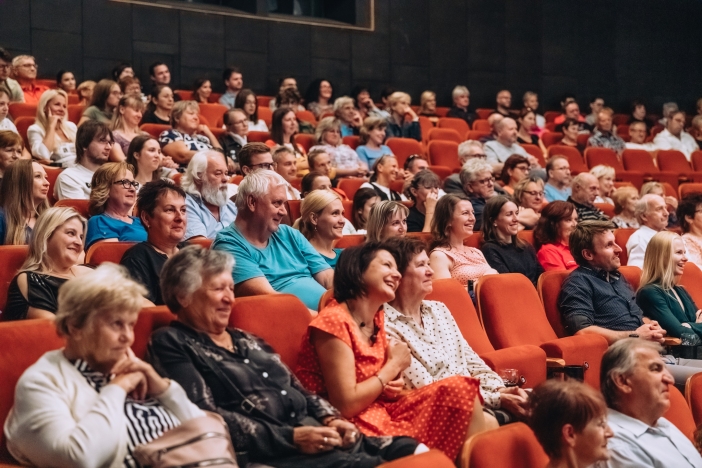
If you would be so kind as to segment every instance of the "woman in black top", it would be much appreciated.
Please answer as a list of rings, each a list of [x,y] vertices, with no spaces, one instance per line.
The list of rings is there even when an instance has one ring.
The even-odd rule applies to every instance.
[[[486,204],[483,213],[482,231],[485,243],[481,249],[489,265],[500,273],[523,273],[535,286],[543,269],[537,259],[534,249],[531,245],[516,236],[519,229],[518,207],[511,199],[505,196],[496,196],[489,199]]]
[[[429,170],[423,170],[415,174],[404,194],[413,201],[414,205],[410,208],[407,220],[407,232],[430,232],[434,211],[438,198],[440,183],[440,178],[434,173]]]
[[[170,87],[163,85],[155,85],[151,92],[150,99],[141,121],[139,125],[148,123],[153,124],[170,125],[170,116],[175,102],[173,92]]]

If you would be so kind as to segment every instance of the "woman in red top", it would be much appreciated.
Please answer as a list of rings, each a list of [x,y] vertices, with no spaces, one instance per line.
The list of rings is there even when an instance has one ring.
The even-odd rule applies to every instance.
[[[308,389],[325,397],[366,435],[409,435],[430,447],[442,450],[454,460],[467,436],[496,426],[495,421],[487,419],[483,414],[478,380],[470,377],[454,376],[416,390],[403,391],[402,371],[412,362],[407,344],[388,340],[384,326],[383,303],[393,300],[401,278],[393,256],[382,243],[367,243],[361,246],[347,249],[341,254],[335,271],[334,286],[335,299],[330,302],[309,325],[308,332],[303,342],[296,374]]]
[[[534,231],[534,241],[537,252],[537,258],[545,271],[558,270],[572,270],[578,267],[569,249],[569,236],[576,226],[578,221],[577,211],[572,203],[564,201],[555,201],[550,203],[542,210],[540,218]]]

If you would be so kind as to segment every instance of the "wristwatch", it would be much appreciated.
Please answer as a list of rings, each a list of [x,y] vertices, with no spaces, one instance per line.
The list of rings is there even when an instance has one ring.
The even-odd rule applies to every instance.
[[[632,333],[627,336],[630,338],[640,338],[639,334],[633,333]]]

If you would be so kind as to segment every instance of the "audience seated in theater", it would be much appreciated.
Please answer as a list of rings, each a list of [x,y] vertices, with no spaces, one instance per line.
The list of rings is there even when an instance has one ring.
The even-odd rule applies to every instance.
[[[258,104],[257,97],[251,89],[242,89],[237,95],[234,107],[241,109],[245,112],[248,118],[248,127],[249,131],[255,131],[268,132],[269,130],[265,121],[259,118],[258,113]]]
[[[0,88],[0,131],[11,131],[18,134],[18,131],[13,121],[8,117],[9,111],[10,96],[4,89]]]
[[[473,234],[475,218],[472,206],[469,200],[461,195],[448,194],[437,201],[432,227],[432,241],[430,247],[430,265],[434,273],[435,279],[453,278],[458,281],[472,293],[474,284],[483,276],[498,273],[487,262],[482,252],[478,249],[464,245],[464,241]]]
[[[633,228],[638,229],[640,225],[635,216],[635,206],[639,199],[639,194],[637,189],[632,186],[624,186],[615,190],[612,194],[615,215],[611,221],[615,224],[617,228]]]
[[[342,249],[333,247],[335,242],[342,237],[345,224],[344,209],[339,195],[330,190],[315,190],[307,194],[301,205],[301,218],[295,222],[294,228],[297,228],[329,265],[331,269],[335,267]]]
[[[486,409],[490,416],[486,416],[486,421],[495,417],[500,425],[525,416],[527,411],[527,393],[519,387],[506,388],[502,380],[471,348],[461,333],[451,313],[443,303],[424,299],[432,290],[433,271],[430,266],[425,243],[420,239],[408,237],[387,240],[401,276],[401,281],[395,292],[395,299],[383,305],[388,337],[406,343],[411,352],[411,363],[402,373],[404,388],[410,390],[424,387],[453,376],[475,377],[480,381],[480,392]]]
[[[157,439],[165,432],[191,419],[204,416],[203,412],[190,402],[182,387],[176,382],[160,376],[152,366],[137,358],[129,347],[134,341],[133,327],[137,321],[144,288],[128,278],[123,269],[113,264],[106,264],[78,279],[72,279],[61,288],[60,305],[56,315],[56,329],[67,340],[64,348],[47,352],[24,372],[17,385],[17,397],[6,424],[7,446],[13,456],[24,463],[40,466],[138,466],[133,452],[136,446]],[[140,434],[135,440],[129,434]]]
[[[690,131],[691,136],[695,139],[695,141],[698,146],[699,150],[702,150],[702,115],[697,115],[693,117],[691,124]]]
[[[24,159],[13,162],[5,171],[0,189],[0,245],[24,245],[30,242],[37,218],[50,206],[48,200],[49,183],[46,172],[41,164]]]
[[[108,124],[112,121],[114,111],[118,104],[122,96],[122,92],[118,84],[112,80],[104,79],[98,82],[94,88],[90,103],[83,113],[83,115],[79,121],[79,125],[89,120],[93,120]]]
[[[168,178],[176,172],[175,170],[178,166],[169,158],[162,155],[160,146],[157,140],[147,134],[139,134],[131,142],[128,148],[125,162],[134,168],[134,179],[138,182],[140,187],[151,181]]]
[[[307,109],[313,113],[316,119],[320,119],[323,114],[333,114],[334,110],[333,106],[334,100],[334,90],[330,81],[326,79],[315,79],[309,86],[305,94],[305,100]]]
[[[555,379],[550,379],[538,385],[529,395],[530,413],[528,423],[534,434],[549,458],[547,468],[600,466],[595,463],[610,459],[607,444],[613,433],[607,422],[607,407],[601,394],[591,387],[575,380],[559,381]]]
[[[443,451],[450,459],[455,459],[465,439],[471,435],[490,428],[482,410],[479,380],[471,377],[453,376],[419,389],[404,391],[404,382],[399,374],[411,364],[411,354],[407,344],[388,339],[384,322],[383,303],[393,300],[401,277],[397,269],[390,247],[382,243],[371,242],[343,251],[337,264],[334,281],[334,298],[308,326],[308,332],[303,340],[296,373],[305,387],[314,393],[325,397],[365,434],[381,436],[408,435],[429,446]]]
[[[171,81],[171,74],[169,68],[165,63],[161,62],[155,62],[150,65],[149,69],[149,73],[153,88],[160,86],[166,86],[170,87]],[[181,100],[181,96],[174,94],[173,98],[176,103]]]
[[[663,416],[671,406],[671,399],[666,389],[675,381],[669,372],[671,365],[665,366],[665,360],[660,354],[662,347],[656,343],[630,337],[611,346],[603,356],[601,366],[601,387],[603,396],[609,408],[607,418],[609,426],[615,435],[607,442],[611,457],[606,464],[606,468],[619,468],[639,466],[681,467],[686,466],[702,466],[702,458],[686,435]]]
[[[294,112],[304,111],[305,109],[301,102],[302,102],[302,98],[297,88],[287,88],[282,90],[276,95],[275,100],[275,108],[274,112],[284,107],[290,109]]]
[[[229,199],[227,183],[228,177],[227,168],[222,154],[211,150],[205,150],[195,154],[191,160],[182,178],[181,185],[186,194],[187,228],[185,234],[185,240],[197,237],[203,237],[214,239],[218,232],[230,225],[236,217],[238,211],[236,205]]]
[[[381,200],[401,201],[406,197],[392,190],[390,186],[399,176],[397,160],[393,154],[386,154],[375,160],[372,170],[372,174],[368,182],[362,183],[361,188],[373,188]]]
[[[670,120],[675,113],[681,112],[676,102],[665,102],[662,107],[662,118],[658,122],[659,125],[667,126]]]
[[[91,184],[92,188],[88,208],[90,216],[85,239],[85,246],[86,250],[97,241],[118,241],[122,242],[131,241],[141,242],[146,240],[147,234],[139,218],[131,215],[135,204],[139,183],[134,180],[133,168],[125,162],[120,163],[107,163],[98,168],[93,176]]]
[[[121,62],[113,68],[112,73],[112,79],[117,82],[125,78],[130,77],[134,77],[134,72],[133,68],[131,64],[126,62]]]
[[[651,181],[653,182],[647,182],[642,185],[640,191],[640,198],[647,194],[653,194],[658,195],[664,198],[666,205],[666,209],[669,213],[668,220],[668,228],[674,227],[678,225],[676,213],[678,205],[678,201],[676,197],[667,195],[664,186],[659,182]]]
[[[679,220],[688,260],[702,269],[702,194],[698,193],[693,193],[685,197],[681,200],[677,210],[677,217]],[[2,150],[0,148],[0,155]]]
[[[340,128],[340,122],[332,117],[326,117],[319,122],[315,131],[315,135],[318,145],[311,148],[311,151],[317,149],[324,149],[327,154],[331,157],[332,163],[336,170],[336,177],[364,177],[369,169],[361,160],[353,149],[342,142],[342,134]]]
[[[160,179],[148,183],[140,189],[137,198],[137,208],[143,225],[147,233],[147,240],[137,244],[126,251],[120,262],[128,271],[131,277],[146,288],[145,298],[155,305],[164,305],[160,284],[160,274],[166,261],[173,256],[186,245],[184,242],[187,224],[186,205],[186,194],[182,189],[170,181]]]
[[[567,201],[575,205],[579,222],[590,220],[608,221],[610,219],[593,205],[599,193],[599,181],[595,176],[589,173],[581,173],[574,177],[571,184],[572,188],[572,192],[571,196],[567,198]]]
[[[371,208],[366,225],[367,234],[365,239],[369,242],[381,242],[392,237],[404,237],[407,232],[407,217],[409,213],[409,209],[403,204],[395,201],[380,200]]]
[[[429,169],[429,165],[424,156],[417,154],[408,156],[404,163],[403,171],[398,173],[398,177],[402,175],[404,176],[403,189],[403,193],[406,191],[415,175],[420,172]],[[441,188],[442,183],[440,179],[439,183],[438,194],[439,198],[447,193]],[[460,178],[458,178],[457,181],[460,187]],[[458,173],[454,175],[458,177]]]
[[[303,200],[305,196],[315,190],[333,190],[331,181],[324,173],[313,171],[303,177],[301,183],[301,197]],[[364,190],[370,190],[369,188]]]
[[[236,104],[236,99],[238,95],[242,90],[243,86],[243,75],[238,67],[228,66],[223,72],[222,78],[225,86],[226,87],[225,92],[219,99],[219,103],[230,109],[237,107]]]
[[[476,119],[476,114],[470,111],[469,112],[470,96],[469,90],[464,86],[459,85],[454,88],[452,92],[452,101],[453,105],[447,113],[447,117],[455,118],[459,118],[465,121],[471,126]]]
[[[514,154],[506,160],[502,168],[500,176],[500,180],[502,183],[502,189],[506,192],[511,195],[514,193],[514,187],[523,179],[528,176],[529,170],[529,160],[523,156],[516,154]]]
[[[520,226],[520,230],[533,230],[541,216],[541,212],[544,206],[544,184],[542,179],[528,176],[519,182],[514,189],[513,199],[519,208],[518,218]]]
[[[537,133],[539,129],[536,124],[536,113],[530,108],[523,108],[519,113],[517,119],[518,128],[517,139],[517,144],[532,144],[539,147],[543,154],[547,155],[547,150],[541,139]]]
[[[501,114],[504,117],[513,117],[514,111],[511,110],[511,102],[512,98],[510,90],[500,90],[496,96],[496,108],[494,112]]]
[[[273,170],[274,166],[274,162],[269,147],[263,143],[257,142],[245,144],[239,152],[238,158],[241,171],[244,176],[257,169],[262,169]]]
[[[131,96],[144,102],[145,98],[142,92],[141,83],[137,77],[132,77],[128,76],[118,81],[119,86],[123,96]]]
[[[356,152],[360,160],[369,168],[373,167],[375,161],[384,155],[389,155],[393,154],[391,149],[387,146],[383,144],[386,138],[387,120],[376,116],[370,116],[365,119],[363,125],[360,130],[360,136],[359,141],[361,145],[356,148]]]
[[[480,158],[485,159],[485,155],[483,151],[483,144],[476,140],[467,140],[458,145],[458,159],[459,167],[463,167],[468,160],[474,158]],[[444,189],[446,193],[465,194],[458,172],[447,177],[444,181]]]
[[[561,270],[574,270],[577,266],[569,247],[569,237],[578,222],[577,213],[573,204],[563,201],[554,201],[545,206],[534,232],[534,247],[537,252],[537,258],[544,271]]]
[[[403,138],[411,138],[421,142],[422,139],[421,130],[419,125],[418,116],[411,107],[411,98],[409,94],[402,92],[395,92],[388,97],[388,103],[390,116],[387,120],[388,124],[386,131],[388,138],[396,137]]]
[[[505,196],[499,195],[490,199],[485,206],[482,230],[484,243],[481,249],[489,265],[500,273],[520,273],[526,276],[535,286],[540,275],[544,270],[537,259],[533,246],[516,236],[519,230],[518,207],[511,199]]]
[[[598,195],[594,203],[605,203],[613,205],[614,203],[611,197],[614,191],[615,168],[604,165],[598,165],[592,168],[591,168],[589,172],[598,179],[599,185]]]
[[[218,234],[211,248],[228,252],[235,257],[237,264],[234,274],[237,295],[244,296],[277,293],[291,293],[301,299],[309,309],[316,310],[321,296],[332,285],[333,271],[322,257],[299,231],[280,223],[287,214],[285,207],[286,181],[278,174],[269,170],[260,169],[248,174],[241,183],[236,198],[237,215],[235,221]]]
[[[353,205],[352,221],[357,234],[366,234],[367,223],[372,209],[380,200],[375,191],[375,190],[368,188],[361,188],[354,194]]]
[[[61,89],[67,93],[75,93],[77,83],[74,75],[71,71],[63,70],[64,69],[57,71],[56,80],[57,89]]]
[[[494,141],[497,135],[497,131],[496,129],[498,125],[505,117],[501,114],[495,112],[487,117],[487,122],[491,130],[490,134],[485,136],[480,137],[479,141],[483,144],[489,141]]]
[[[527,91],[523,96],[523,107],[531,109],[535,113],[536,123],[537,130],[541,131],[545,128],[546,122],[544,116],[538,113],[539,104],[538,95],[537,93],[531,91]]]
[[[566,201],[570,196],[572,192],[572,180],[569,162],[567,158],[563,156],[555,155],[549,159],[546,165],[547,181],[544,187],[545,198],[547,202],[552,202],[557,200]]]
[[[492,173],[492,164],[481,158],[471,158],[463,165],[459,174],[463,189],[463,194],[469,198],[475,215],[475,230],[482,230],[483,210],[488,199],[495,196],[495,179]]]
[[[315,172],[326,175],[330,180],[334,180],[336,175],[336,170],[332,165],[331,158],[330,156],[323,147],[315,147],[317,148],[311,149],[307,157],[310,172]]]
[[[593,134],[588,140],[588,146],[608,148],[613,150],[620,155],[625,148],[625,141],[616,134],[616,129],[613,124],[613,118],[614,112],[611,108],[605,107],[597,113],[596,126]]]
[[[298,163],[298,170],[303,171],[307,169],[306,153],[302,146],[294,143],[294,137],[299,131],[298,121],[295,114],[295,111],[286,106],[278,108],[273,114],[271,132],[271,139],[265,143],[270,147],[277,145],[285,146],[295,153]]]
[[[242,109],[232,108],[224,113],[223,120],[227,132],[220,136],[219,141],[227,160],[227,165],[231,174],[233,174],[239,171],[239,165],[237,155],[241,148],[248,143],[248,118],[246,114]]]
[[[203,78],[197,78],[193,84],[192,90],[193,90],[192,96],[192,100],[196,101],[199,104],[207,104],[210,102],[209,100],[212,93],[212,86],[210,80]]]
[[[12,164],[20,159],[23,159],[23,141],[19,134],[11,131],[4,130],[0,130],[0,191],[2,186],[2,180],[6,171]],[[0,205],[2,202],[2,198],[0,198]]]
[[[574,100],[569,100],[564,106],[564,114],[557,117],[554,121],[557,131],[562,131],[565,135],[565,123],[570,119],[574,120],[577,124],[579,133],[591,133],[593,126],[587,123],[584,117],[580,113],[579,104]]]
[[[88,267],[80,265],[83,261],[83,238],[85,231],[85,221],[74,208],[64,207],[47,208],[38,218],[34,227],[34,233],[29,244],[29,255],[10,284],[7,299],[7,306],[3,313],[3,320],[15,320],[39,318],[53,318],[58,306],[58,290],[68,279],[81,276],[90,271]]]
[[[409,209],[409,213],[407,219],[407,232],[430,232],[436,204],[439,198],[439,189],[441,182],[439,177],[434,173],[429,170],[423,170],[416,174],[405,191],[406,197],[413,201],[413,206]]]
[[[140,124],[151,124],[170,125],[170,119],[174,106],[174,94],[170,87],[163,85],[157,85],[152,88],[149,102],[143,116]]]
[[[643,195],[636,203],[635,208],[635,215],[640,227],[631,236],[627,242],[626,247],[628,255],[628,265],[643,268],[644,258],[648,244],[653,236],[657,233],[666,229],[668,222],[668,213],[666,209],[665,202],[663,198],[657,195],[651,194]]]
[[[289,148],[285,146],[279,146],[274,149],[272,156],[274,163],[274,170],[286,180],[287,184],[286,194],[288,200],[300,200],[300,192],[290,184],[297,180],[297,175],[298,171],[297,166],[297,159],[295,153]]]
[[[352,90],[351,95],[354,105],[361,117],[362,121],[371,116],[380,117],[387,120],[389,118],[390,114],[387,109],[387,97],[395,91],[393,88],[387,87],[382,90],[380,94],[381,102],[381,107],[387,110],[382,110],[376,106],[371,96],[368,88],[363,86],[355,86]]]
[[[437,102],[436,101],[436,95],[433,91],[427,90],[422,93],[420,97],[420,107],[418,111],[418,115],[426,117],[435,124],[438,122],[439,117],[436,113]]]
[[[532,165],[539,165],[534,160],[535,158],[527,153],[517,142],[517,123],[511,118],[505,118],[495,125],[496,135],[496,140],[485,143],[484,149],[488,163],[492,164],[495,171],[500,172],[505,161],[514,154],[520,155],[528,159]]]
[[[596,96],[590,99],[589,106],[591,112],[585,118],[586,123],[593,127],[598,125],[599,114],[605,109],[605,103],[603,97]]]
[[[12,70],[12,55],[3,48],[0,48],[0,91],[4,91],[9,97],[11,102],[24,102],[24,95],[21,86],[17,81],[10,77]]]
[[[71,167],[76,160],[76,138],[77,128],[75,124],[68,120],[67,104],[68,98],[66,93],[61,90],[48,90],[42,96],[38,103],[35,123],[27,129],[27,137],[33,158],[40,160],[60,164],[64,167]]]
[[[682,152],[689,162],[693,152],[699,149],[696,140],[688,133],[684,130],[686,118],[685,112],[679,111],[671,113],[668,119],[664,130],[656,135],[653,141],[656,150],[676,150]]]
[[[144,133],[139,127],[145,107],[144,103],[139,99],[132,96],[124,96],[119,101],[114,113],[113,119],[111,123],[111,127],[115,141],[110,158],[111,161],[124,161],[131,142],[135,137]]]
[[[76,164],[63,170],[57,178],[54,190],[56,199],[90,199],[91,183],[94,172],[102,165],[108,161],[114,141],[111,130],[106,124],[96,121],[90,120],[81,125],[76,132],[75,144],[76,150]]]
[[[91,80],[87,80],[80,83],[77,87],[76,92],[80,100],[79,103],[82,106],[87,107],[92,99],[92,95],[96,82]]]
[[[333,104],[334,115],[340,126],[341,137],[354,135],[358,135],[363,124],[363,118],[360,112],[355,108],[353,99],[347,96],[343,96],[336,99]]]
[[[583,155],[586,148],[586,145],[578,142],[579,129],[579,125],[580,125],[576,119],[567,118],[561,126],[559,130],[563,133],[563,137],[558,144],[560,145],[573,147],[577,149]]]
[[[650,241],[645,255],[640,287],[636,295],[636,301],[645,316],[658,322],[667,332],[669,336],[681,338],[685,334],[700,335],[694,340],[698,345],[702,343],[699,338],[702,334],[702,323],[699,323],[700,310],[686,289],[679,284],[685,265],[688,261],[684,241],[677,233],[666,231],[657,233]]]
[[[208,126],[200,123],[199,116],[199,105],[194,101],[182,101],[175,104],[171,116],[171,122],[172,128],[161,133],[159,139],[163,154],[170,157],[182,167],[186,166],[196,152],[215,148],[221,150],[219,143]]]
[[[163,268],[161,282],[165,302],[177,316],[177,320],[153,334],[148,353],[149,359],[161,374],[181,384],[192,401],[196,401],[202,409],[219,413],[227,423],[235,451],[247,454],[250,463],[263,463],[268,466],[327,468],[349,465],[376,466],[388,460],[412,454],[418,447],[417,441],[404,437],[390,440],[364,437],[356,426],[344,419],[330,403],[305,389],[268,344],[240,329],[228,328],[230,309],[234,302],[234,284],[230,273],[235,267],[232,257],[224,252],[193,246],[184,249],[169,260]],[[243,392],[242,398],[257,401],[256,411],[250,411],[229,396]],[[349,448],[357,442],[361,450],[351,452]]]
[[[630,126],[636,122],[641,122],[645,124],[647,134],[652,124],[647,117],[647,113],[645,104],[638,100],[634,100],[631,106],[631,112],[628,119],[627,124]]]
[[[389,113],[389,105],[388,100],[390,95],[397,91],[393,86],[387,86],[382,88],[379,95],[380,99],[380,108]]]
[[[645,141],[647,136],[647,128],[645,122],[635,121],[629,125],[629,131],[630,141],[625,143],[626,149],[639,149],[651,152],[658,150],[653,142],[646,143]]]
[[[49,89],[47,86],[36,83],[38,67],[34,57],[29,55],[18,55],[12,61],[12,65],[13,77],[20,86],[24,96],[24,102],[27,104],[32,104],[36,105],[39,101],[42,94]]]

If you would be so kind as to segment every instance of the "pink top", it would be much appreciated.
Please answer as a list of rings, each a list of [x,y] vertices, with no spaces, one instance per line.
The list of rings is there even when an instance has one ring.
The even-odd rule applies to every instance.
[[[447,255],[453,262],[450,272],[452,278],[457,280],[464,286],[468,286],[468,281],[477,279],[487,274],[495,274],[498,272],[489,266],[483,254],[479,249],[470,247],[464,247],[465,251],[459,251],[452,249],[437,247],[432,251],[439,251]]]
[[[569,247],[560,242],[556,244],[544,244],[539,250],[536,257],[544,269],[544,271],[573,270],[578,267],[569,249]]]
[[[690,233],[687,233],[682,235],[687,251],[687,256],[688,260],[696,265],[702,269],[702,240],[701,238]]]

